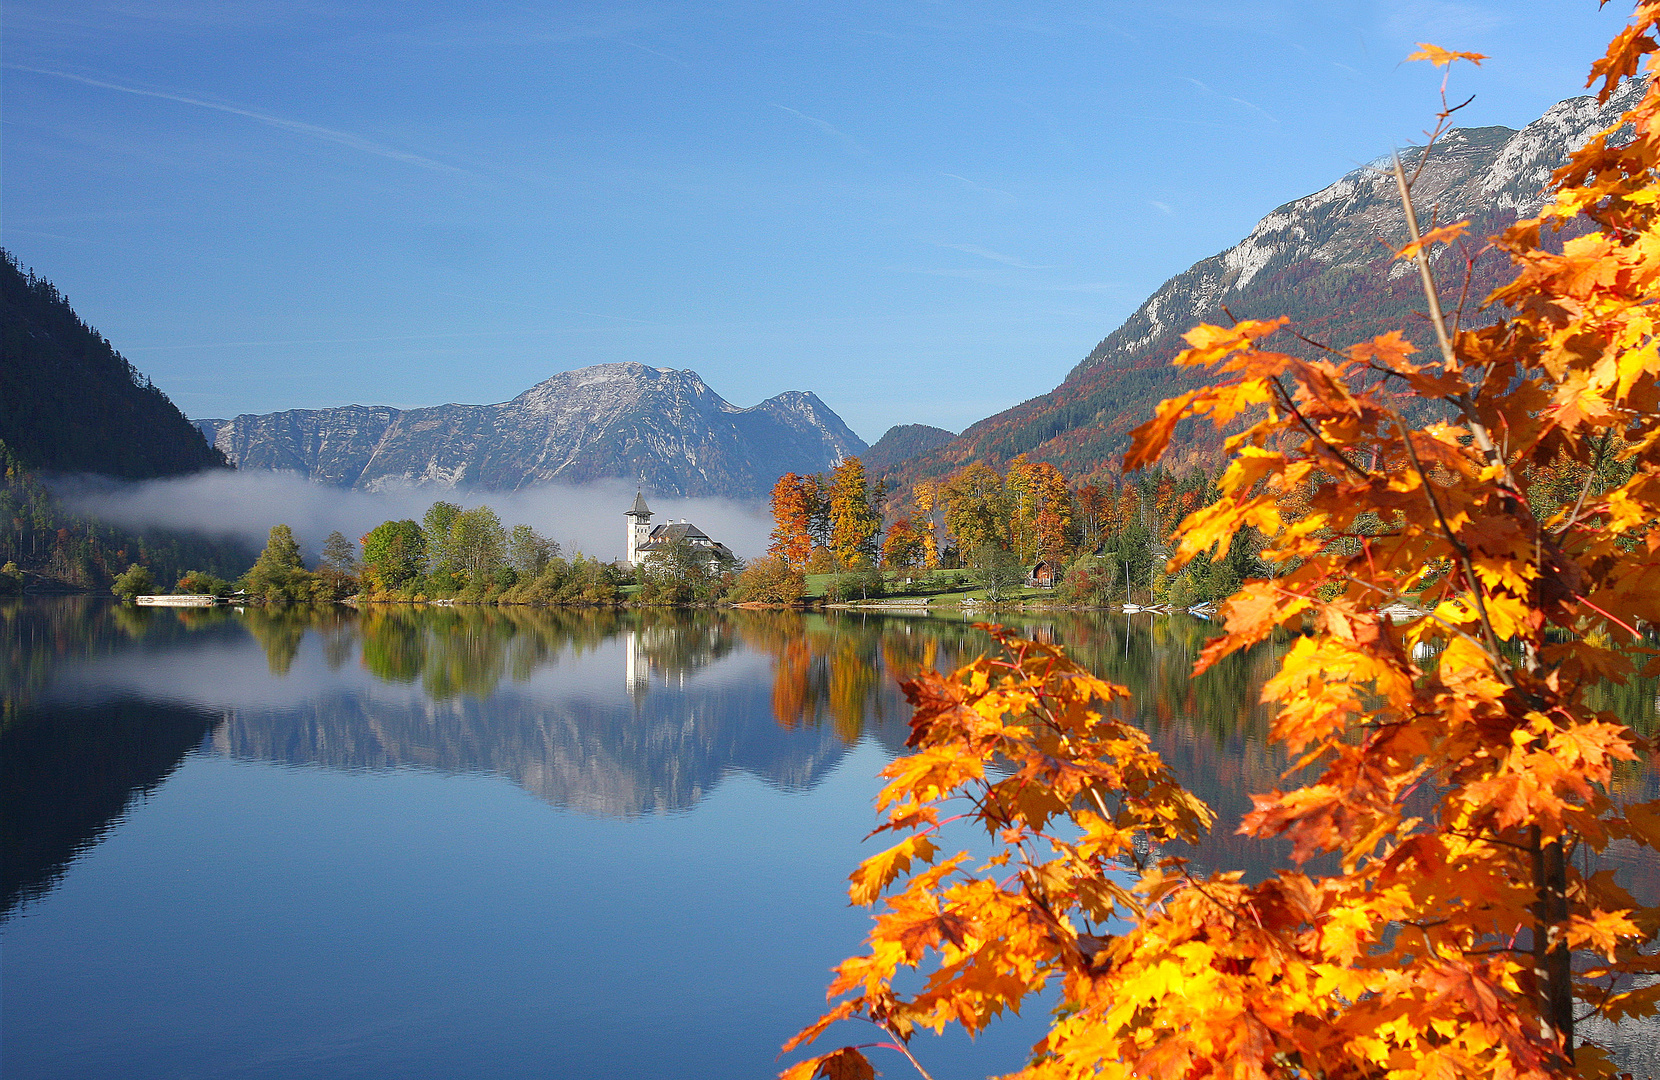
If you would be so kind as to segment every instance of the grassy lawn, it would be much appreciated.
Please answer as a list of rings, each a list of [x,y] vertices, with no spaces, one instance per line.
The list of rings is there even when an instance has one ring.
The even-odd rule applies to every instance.
[[[872,601],[927,598],[935,605],[955,605],[969,599],[983,600],[984,591],[973,584],[970,575],[964,571],[936,571],[931,574],[914,576],[908,585],[902,580],[888,574],[888,594]],[[1054,589],[1031,589],[1020,587],[1006,591],[1001,603],[1018,603],[1031,600],[1053,600]],[[809,598],[824,598],[835,574],[808,574],[806,594]]]

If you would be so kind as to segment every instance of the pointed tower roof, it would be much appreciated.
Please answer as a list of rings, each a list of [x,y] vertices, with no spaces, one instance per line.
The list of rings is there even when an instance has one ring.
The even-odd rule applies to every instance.
[[[628,516],[632,516],[649,518],[654,515],[647,506],[643,498],[643,492],[637,491],[637,495],[632,507],[624,513]]]

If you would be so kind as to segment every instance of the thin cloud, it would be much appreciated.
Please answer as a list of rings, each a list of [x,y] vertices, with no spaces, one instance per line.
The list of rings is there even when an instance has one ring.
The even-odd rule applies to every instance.
[[[1199,88],[1206,93],[1213,95],[1242,106],[1259,114],[1275,124],[1279,124],[1278,119],[1259,106],[1245,99],[1221,93],[1202,81],[1192,77],[1183,76],[1184,80]]]
[[[16,65],[4,65],[13,70],[63,79],[123,93],[184,104],[246,118],[284,130],[349,147],[372,155],[434,171],[470,176],[466,171],[445,163],[377,143],[354,134],[261,113],[237,107],[176,94],[127,86],[64,72]]]
[[[1258,113],[1273,123],[1278,124],[1278,119],[1259,106],[1244,99],[1230,96],[1228,100],[1232,101]]]
[[[955,180],[972,189],[983,192],[1012,199],[1017,198],[1012,193],[991,187],[956,174],[943,171],[940,175]]]
[[[868,153],[863,146],[850,136],[836,128],[827,122],[799,111],[793,108],[776,103],[771,103],[773,107],[793,115],[813,125],[843,144],[849,151],[862,155]]]
[[[618,42],[675,64],[687,70],[692,70],[692,65],[674,56],[624,38],[616,38]]]
[[[1053,269],[1053,266],[1032,264],[1021,259],[994,251],[972,244],[941,244],[939,246],[973,255],[1016,268],[1035,270]]]
[[[1150,205],[1167,215],[1173,215],[1173,209],[1167,204],[1157,200],[1149,200]]]

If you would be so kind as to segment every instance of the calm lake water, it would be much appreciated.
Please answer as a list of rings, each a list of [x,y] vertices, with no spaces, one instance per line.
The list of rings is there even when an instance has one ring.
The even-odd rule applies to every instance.
[[[166,611],[74,598],[0,604],[0,768],[3,772],[3,1021],[3,1071],[10,1078],[772,1077],[778,1045],[821,1011],[830,966],[860,948],[869,913],[846,906],[846,876],[862,856],[880,767],[902,750],[908,713],[894,680],[925,667],[947,669],[982,651],[987,639],[964,620],[897,616],[387,608],[369,612]],[[1256,695],[1278,657],[1270,645],[1193,680],[1191,660],[1211,629],[1197,619],[1068,615],[1007,619],[1030,635],[1065,644],[1090,666],[1136,691],[1135,711],[1161,751],[1224,819],[1196,860],[1261,873],[1285,852],[1230,835],[1250,793],[1274,786],[1282,761],[1264,742],[1267,714]],[[973,1042],[919,1035],[916,1050],[939,1079],[1015,1069],[1046,1018],[1028,1015]],[[1608,693],[1606,706],[1653,732],[1657,686],[1651,680]],[[1644,890],[1660,887],[1660,866],[1630,861],[1621,873]],[[1652,770],[1621,778],[1628,795],[1651,799],[1660,789]],[[869,1039],[852,1024],[840,1041]]]

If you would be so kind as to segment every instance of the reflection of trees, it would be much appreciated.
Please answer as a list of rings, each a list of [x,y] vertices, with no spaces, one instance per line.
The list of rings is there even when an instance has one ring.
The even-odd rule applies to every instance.
[[[671,678],[696,672],[732,652],[739,644],[724,621],[714,613],[667,610],[621,611],[522,607],[454,607],[420,608],[398,605],[368,607],[357,624],[364,666],[379,678],[396,682],[419,682],[436,701],[463,695],[486,698],[508,680],[523,682],[567,653],[578,656],[625,631],[635,632],[631,645],[655,675]]]
[[[269,669],[273,675],[284,676],[288,674],[307,630],[315,628],[322,629],[339,625],[343,616],[329,608],[289,605],[273,605],[248,608],[244,616],[244,626],[265,651]]]
[[[162,645],[205,633],[230,632],[236,616],[226,609],[146,609],[120,604],[112,598],[77,595],[60,597],[35,597],[0,601],[0,709],[12,709],[48,684],[58,664],[107,655],[136,641]]]
[[[745,610],[730,616],[747,645],[774,657],[772,704],[775,722],[788,729],[830,722],[837,734],[850,743],[859,739],[872,719],[883,729],[905,713],[897,682],[929,667],[954,666],[985,647],[990,639],[964,622],[834,611],[810,615],[787,612]]]

